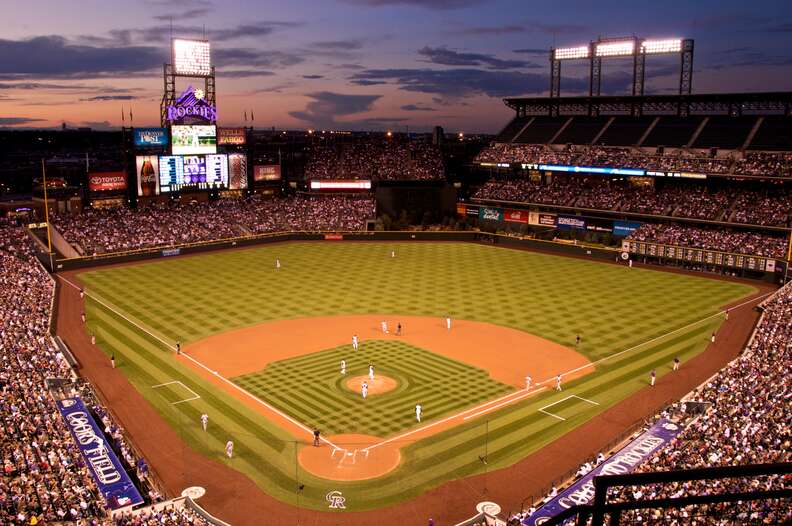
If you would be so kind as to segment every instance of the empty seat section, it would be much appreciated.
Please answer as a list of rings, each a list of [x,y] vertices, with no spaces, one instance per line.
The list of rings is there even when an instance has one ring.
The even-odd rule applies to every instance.
[[[495,142],[502,143],[506,143],[511,142],[514,137],[532,117],[528,116],[529,117],[515,117],[498,135],[495,139]]]
[[[628,116],[618,116],[614,120],[597,141],[597,145],[614,146],[631,146],[636,144],[640,139],[654,120],[655,116],[634,117]]]
[[[748,147],[748,149],[757,150],[781,150],[788,151],[792,150],[792,117],[778,116],[766,116]]]
[[[520,143],[541,144],[547,143],[558,131],[561,127],[568,119],[568,117],[560,117],[538,116],[533,121],[514,142]]]
[[[691,139],[703,118],[699,116],[690,117],[662,116],[657,124],[648,135],[642,146],[657,146],[680,147],[685,146]]]
[[[610,117],[594,117],[576,116],[574,119],[553,142],[560,144],[565,144],[569,143],[573,144],[584,145],[590,144],[592,140],[596,137],[608,121]]]
[[[723,116],[711,116],[692,146],[695,148],[710,148],[714,147],[726,149],[732,149],[741,148],[757,120],[757,116],[745,116],[741,117]]]

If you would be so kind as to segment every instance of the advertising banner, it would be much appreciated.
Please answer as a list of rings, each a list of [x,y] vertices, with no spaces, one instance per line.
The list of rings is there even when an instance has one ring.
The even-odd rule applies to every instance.
[[[95,480],[109,507],[114,509],[142,503],[143,499],[125,471],[110,445],[105,440],[101,429],[88,411],[82,400],[78,397],[62,399],[57,404],[59,409],[86,462],[86,466]]]
[[[162,147],[168,145],[168,134],[166,128],[138,128],[134,130],[134,146],[144,148],[151,147]]]
[[[88,184],[90,192],[100,192],[125,190],[127,187],[127,174],[122,171],[116,171],[112,172],[94,172],[88,174]]]
[[[590,231],[603,232],[613,232],[613,221],[611,220],[596,218],[587,218],[586,223],[586,230]]]
[[[325,240],[343,240],[343,234],[325,234],[324,237]]]
[[[524,210],[520,210],[508,209],[504,211],[504,217],[505,221],[509,222],[524,223],[528,223],[529,217],[529,213]]]
[[[613,234],[619,236],[628,236],[640,227],[642,223],[633,221],[614,220],[613,225]]]
[[[246,144],[246,133],[244,128],[217,128],[217,145],[242,145]]]
[[[534,225],[556,227],[556,215],[547,213],[530,212],[528,215],[528,220],[529,224]]]
[[[138,196],[153,196],[159,194],[159,157],[154,156],[136,156],[136,163],[137,185]]]
[[[566,509],[591,502],[594,496],[594,489],[593,478],[599,475],[612,475],[629,473],[658,450],[663,447],[681,433],[682,428],[666,419],[661,419],[648,430],[632,441],[612,457],[608,459],[553,498],[521,523],[527,526],[539,526]]]
[[[557,223],[557,227],[562,230],[586,230],[586,219],[582,217],[576,216],[562,215],[558,215]]]
[[[496,221],[503,221],[503,210],[496,208],[481,207],[479,210],[479,220]]]
[[[269,181],[281,180],[281,169],[280,165],[254,165],[254,182]]]
[[[246,155],[241,153],[232,153],[228,155],[228,165],[229,189],[238,190],[248,188],[248,165]]]
[[[467,216],[478,217],[480,208],[481,207],[468,205],[466,207],[466,214]]]
[[[371,181],[367,180],[346,180],[348,181],[340,180],[312,180],[310,183],[310,190],[367,190],[371,189]]]

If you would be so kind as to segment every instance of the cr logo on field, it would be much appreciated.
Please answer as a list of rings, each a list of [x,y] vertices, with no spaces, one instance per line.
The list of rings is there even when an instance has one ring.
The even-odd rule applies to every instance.
[[[329,502],[329,508],[334,509],[345,509],[345,498],[340,491],[334,490],[326,494],[326,501]]]

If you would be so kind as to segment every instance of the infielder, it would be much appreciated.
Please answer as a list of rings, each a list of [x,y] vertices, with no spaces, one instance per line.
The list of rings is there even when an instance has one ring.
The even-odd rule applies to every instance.
[[[205,432],[207,431],[208,419],[208,415],[204,413],[204,414],[201,415],[200,419],[203,431]]]
[[[361,388],[361,392],[363,399],[366,399],[367,398],[368,390],[368,386],[367,382],[364,381],[362,384]]]
[[[447,318],[446,316],[446,324],[447,330],[450,330],[451,328],[451,319],[449,315]]]
[[[415,405],[415,413],[417,422],[421,423],[422,407],[420,403]]]
[[[561,376],[560,374],[556,376],[556,389],[557,391],[561,391],[562,390],[561,383]]]
[[[346,362],[343,358],[341,361],[341,374],[344,375],[346,374]]]
[[[382,321],[381,324],[381,328],[383,333],[387,334],[389,333],[387,323],[386,321]]]
[[[353,350],[358,350],[359,345],[358,336],[353,334],[352,341]]]
[[[371,363],[369,366],[369,371],[368,376],[369,374],[369,378],[373,383],[374,379],[374,367]]]
[[[532,377],[529,375],[528,374],[525,378],[525,388],[526,390],[530,390],[532,382]]]
[[[225,449],[225,453],[230,460],[233,456],[233,451],[234,445],[233,441],[229,440],[226,444]]]

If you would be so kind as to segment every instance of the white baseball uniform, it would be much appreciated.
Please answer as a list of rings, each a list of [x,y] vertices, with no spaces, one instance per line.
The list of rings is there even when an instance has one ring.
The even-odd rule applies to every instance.
[[[276,258],[275,266],[277,270],[281,268],[281,264],[279,258]]]
[[[448,330],[452,329],[451,328],[451,319],[452,318],[448,317],[446,319],[446,325]]]
[[[527,390],[529,390],[531,386],[532,382],[532,377],[529,375],[525,377],[526,389]]]
[[[395,251],[391,251],[391,257],[394,258],[395,258]]]
[[[361,392],[363,399],[366,399],[368,392],[368,384],[365,382],[364,381],[361,388]]]
[[[229,440],[226,445],[225,450],[226,454],[228,458],[232,458],[233,456],[233,451],[234,445],[233,441]]]
[[[346,361],[342,359],[341,362],[341,374],[344,375],[346,374]]]
[[[415,409],[416,418],[419,423],[421,422],[422,408],[421,404],[416,404]]]
[[[374,379],[374,369],[373,365],[370,365],[369,368],[369,377],[372,382]]]
[[[561,385],[561,375],[557,375],[556,378],[556,389],[557,391],[561,391],[562,390]]]
[[[389,332],[388,329],[387,323],[386,321],[382,321],[381,324],[382,332],[387,334]]]
[[[357,335],[353,335],[352,340],[353,351],[354,350],[358,350],[359,344]]]
[[[208,419],[208,415],[204,413],[205,414],[202,414],[200,418],[203,431],[207,431]]]

